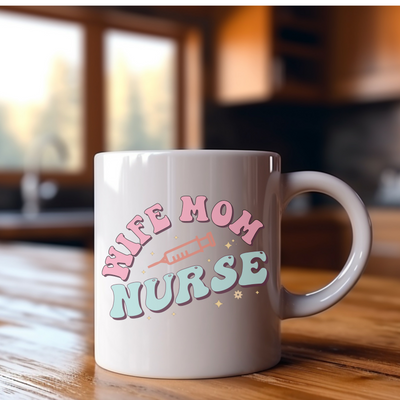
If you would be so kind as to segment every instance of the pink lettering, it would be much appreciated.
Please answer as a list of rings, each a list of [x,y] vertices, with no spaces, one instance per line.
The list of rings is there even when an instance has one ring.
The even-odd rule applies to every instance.
[[[133,242],[129,240],[121,233],[121,235],[120,233],[116,239],[116,242],[125,246],[130,252],[133,256],[137,256],[142,248],[142,246],[138,243]]]
[[[159,204],[158,203],[150,207],[143,212],[149,217],[149,218],[153,226],[153,230],[154,234],[157,234],[171,227],[171,222],[167,216],[164,216],[162,219],[160,211],[163,211],[163,207]]]
[[[194,222],[193,214],[196,215],[197,213],[197,222],[208,222],[209,220],[207,213],[205,204],[207,200],[207,196],[197,196],[194,204],[190,196],[182,196],[181,199],[183,204],[182,209],[181,215],[179,219],[183,222]]]
[[[134,258],[131,254],[127,255],[118,251],[112,245],[109,249],[109,255],[105,261],[106,265],[103,267],[102,274],[104,276],[114,276],[118,277],[124,281],[127,280],[130,273],[129,267],[133,264]],[[123,267],[119,264],[125,264],[127,267]],[[112,267],[109,266],[112,265]]]
[[[233,208],[231,204],[227,201],[219,201],[214,207],[212,211],[212,220],[214,224],[220,227],[224,227],[228,225],[231,221],[233,216]],[[222,211],[225,207],[225,212],[226,213],[222,214]]]
[[[138,215],[137,215],[127,224],[127,228],[133,232],[139,239],[140,243],[142,246],[152,239],[152,237],[142,232],[141,229],[144,228],[143,223],[142,225],[143,219]]]
[[[250,223],[251,218],[252,218],[251,214],[247,211],[243,210],[242,216],[236,221],[233,224],[229,225],[229,229],[238,236],[243,229],[246,234],[241,237],[247,244],[251,245],[254,238],[259,229],[263,228],[264,225],[258,220],[256,220]]]

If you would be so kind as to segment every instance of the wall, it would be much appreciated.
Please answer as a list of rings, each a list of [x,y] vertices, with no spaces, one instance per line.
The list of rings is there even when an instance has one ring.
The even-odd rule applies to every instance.
[[[334,106],[274,103],[253,104],[230,107],[221,107],[209,102],[205,112],[205,121],[206,147],[217,149],[243,149],[276,151],[282,155],[282,172],[301,170],[317,170],[330,173],[342,179],[353,187],[367,205],[400,205],[400,201],[384,199],[378,192],[382,172],[390,167],[392,171],[400,171],[400,102],[386,102],[366,104]],[[313,204],[330,203],[326,197],[313,196]]]
[[[400,103],[396,101],[337,107],[330,110],[326,126],[326,138],[324,156],[324,165],[326,170],[348,182],[359,194],[367,205],[373,205],[400,206],[400,198],[396,199],[396,172],[400,170]],[[393,170],[393,179],[386,179],[386,190],[382,187],[381,177],[384,170]],[[382,197],[382,188],[386,194]]]

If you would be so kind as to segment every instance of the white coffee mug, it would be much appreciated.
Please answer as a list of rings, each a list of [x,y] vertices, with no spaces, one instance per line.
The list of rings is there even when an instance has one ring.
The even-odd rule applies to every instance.
[[[171,151],[139,151],[99,153],[95,158],[95,357],[99,366],[112,371],[136,376],[160,378],[206,378],[239,375],[267,369],[278,363],[281,356],[280,323],[282,319],[312,315],[330,307],[346,295],[360,277],[369,255],[371,243],[371,227],[367,211],[359,198],[351,188],[337,178],[318,172],[300,172],[280,174],[280,155],[271,152],[216,150],[175,150]],[[280,223],[283,209],[294,196],[307,191],[322,192],[335,198],[347,211],[353,229],[353,244],[348,260],[339,275],[325,288],[306,295],[294,295],[280,285]]]

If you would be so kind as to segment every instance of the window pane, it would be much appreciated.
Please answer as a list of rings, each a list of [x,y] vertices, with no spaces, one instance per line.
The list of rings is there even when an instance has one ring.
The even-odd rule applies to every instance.
[[[19,170],[29,163],[40,163],[42,169],[54,171],[77,172],[83,168],[82,108],[82,46],[83,30],[78,24],[5,12],[0,13],[0,170]]]
[[[106,150],[114,150],[168,149],[176,146],[176,65],[177,49],[176,42],[171,39],[114,30],[108,30],[105,37],[106,57],[107,123],[106,136]]]

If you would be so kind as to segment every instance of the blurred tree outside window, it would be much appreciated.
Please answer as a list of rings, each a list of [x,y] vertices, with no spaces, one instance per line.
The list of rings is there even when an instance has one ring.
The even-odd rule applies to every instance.
[[[65,148],[67,157],[61,161],[57,151],[51,146],[43,146],[43,153],[41,157],[41,169],[75,173],[84,169],[83,134],[83,92],[82,85],[83,53],[83,29],[79,24],[39,17],[6,12],[0,12],[0,166],[1,170],[22,170],[26,164],[32,150],[37,142],[41,142],[45,136],[56,136]]]
[[[175,76],[177,52],[176,40],[117,30],[107,30],[105,34],[106,82],[106,113],[107,117],[106,134],[106,150],[112,151],[119,150],[131,150],[164,149],[176,147],[176,87]]]

